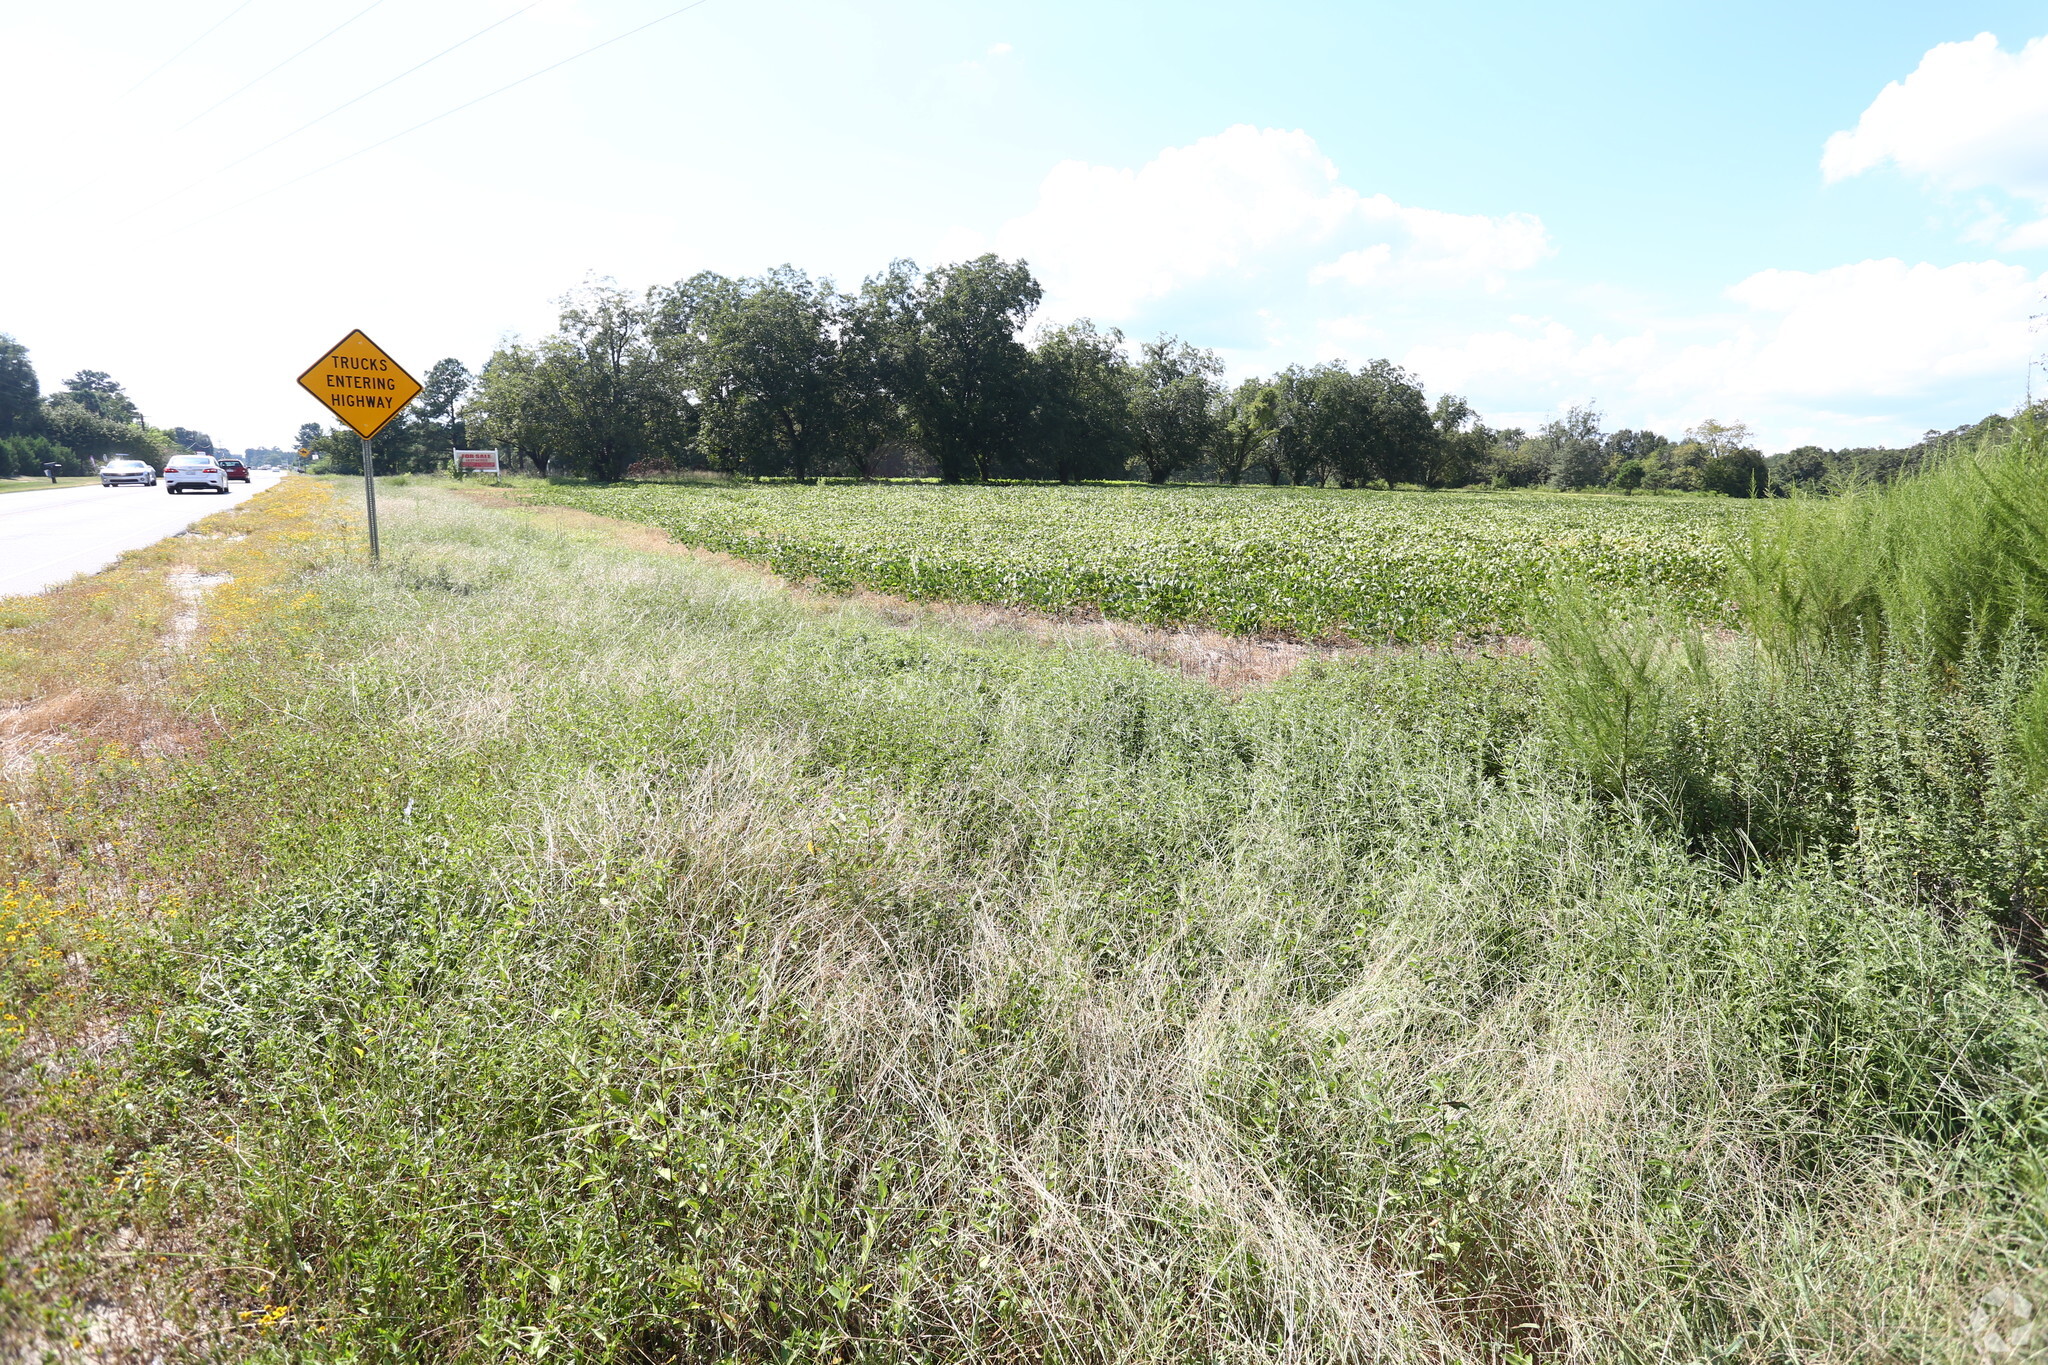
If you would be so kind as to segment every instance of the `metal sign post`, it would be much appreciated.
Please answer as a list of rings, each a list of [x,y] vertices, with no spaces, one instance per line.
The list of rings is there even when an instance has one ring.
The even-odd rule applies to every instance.
[[[380,553],[375,488],[373,444],[370,438],[361,438],[362,461],[365,486],[366,508],[370,552],[373,563],[380,562]]]
[[[360,330],[354,330],[298,378],[298,382],[361,439],[366,507],[372,561],[380,559],[372,438],[388,424],[423,390],[421,385]]]

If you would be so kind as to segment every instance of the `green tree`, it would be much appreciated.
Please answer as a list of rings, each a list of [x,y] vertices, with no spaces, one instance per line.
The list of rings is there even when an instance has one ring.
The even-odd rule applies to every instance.
[[[1768,466],[1760,453],[1752,449],[1736,448],[1720,454],[1710,456],[1701,470],[1701,485],[1704,490],[1739,498],[1764,497],[1768,491],[1770,476]]]
[[[1828,486],[1834,473],[1834,465],[1828,451],[1816,446],[1806,445],[1767,459],[1771,485],[1780,488],[1794,488],[1810,492],[1822,491]]]
[[[39,426],[41,403],[39,383],[26,347],[7,334],[0,334],[0,436],[30,434]]]
[[[436,430],[437,444],[445,444],[452,449],[465,446],[465,433],[461,407],[474,389],[475,380],[459,360],[449,357],[436,362],[429,370],[420,394],[413,404],[422,420]]]
[[[1606,476],[1607,456],[1601,428],[1601,415],[1590,403],[1570,407],[1564,418],[1547,423],[1537,440],[1540,444],[1540,456],[1547,465],[1549,486],[1563,490],[1583,489],[1600,484]]]
[[[848,393],[841,383],[839,333],[841,300],[828,281],[816,281],[786,265],[759,278],[736,281],[734,289],[711,292],[697,311],[686,379],[699,413],[698,442],[716,466],[756,475],[787,475],[802,481],[813,477],[831,464],[848,429],[841,403]]]
[[[1200,349],[1167,334],[1144,344],[1140,362],[1129,370],[1131,426],[1137,458],[1152,485],[1165,484],[1174,474],[1196,465],[1214,445],[1220,426],[1218,382],[1224,368],[1214,352]]]
[[[1658,452],[1658,482],[1667,487],[1681,491],[1699,491],[1703,486],[1703,470],[1712,452],[1698,441],[1686,439]]]
[[[1493,433],[1493,438],[1482,473],[1495,488],[1524,488],[1541,483],[1548,475],[1547,463],[1542,457],[1545,449],[1537,440],[1529,438],[1523,428],[1507,428]]]
[[[1685,439],[1703,448],[1708,458],[1728,455],[1753,447],[1752,433],[1746,424],[1741,422],[1725,423],[1709,418],[1685,432]],[[1933,436],[1939,433],[1928,433]]]
[[[326,431],[311,442],[309,446],[322,473],[358,475],[362,473],[361,439],[351,430],[338,427]],[[380,462],[379,470],[393,473]]]
[[[894,266],[881,277],[865,281],[858,295],[838,297],[836,327],[838,335],[837,376],[840,433],[835,445],[853,472],[863,479],[874,477],[887,450],[901,443],[908,431],[901,391],[904,373],[905,311],[901,305],[905,283]]]
[[[142,415],[120,384],[103,371],[81,370],[65,381],[63,391],[52,397],[51,402],[72,402],[96,416],[123,423],[142,423]]]
[[[535,348],[513,342],[494,352],[479,374],[476,392],[467,411],[469,429],[478,441],[501,450],[507,463],[524,458],[544,477],[549,471],[552,452],[548,442],[552,428],[546,417],[547,395],[539,380],[540,356]]]
[[[1436,439],[1425,453],[1420,481],[1432,488],[1459,486],[1474,482],[1485,464],[1495,437],[1462,396],[1447,394],[1440,396],[1430,414]]]
[[[296,449],[311,450],[323,435],[323,428],[318,422],[303,423],[298,429],[296,436]]]
[[[1215,462],[1219,479],[1230,485],[1240,484],[1249,466],[1266,457],[1278,425],[1280,390],[1272,382],[1254,378],[1244,380],[1230,393],[1223,405],[1221,427],[1216,443]]]
[[[985,255],[974,260],[937,269],[917,278],[908,262],[892,268],[900,281],[916,280],[900,297],[898,385],[913,432],[946,483],[989,478],[991,470],[1015,464],[1024,451],[1032,409],[1033,356],[1019,338],[1043,292],[1026,264]]]
[[[1639,464],[1645,474],[1656,464],[1659,453],[1669,448],[1672,443],[1665,437],[1652,431],[1625,428],[1604,437],[1603,450],[1607,461],[1608,481],[1612,483],[1621,465],[1631,462]]]
[[[1134,450],[1127,362],[1122,333],[1114,328],[1104,332],[1085,319],[1041,333],[1033,350],[1035,403],[1025,473],[1066,483],[1121,477]]]
[[[1281,393],[1279,425],[1275,438],[1293,483],[1336,483],[1343,488],[1377,481],[1389,484],[1422,480],[1437,433],[1421,388],[1403,369],[1380,359],[1354,372],[1335,362],[1310,368],[1290,367],[1278,380]]]
[[[680,376],[658,354],[651,328],[653,307],[608,282],[589,285],[565,298],[557,332],[540,343],[532,383],[530,418],[541,430],[540,442],[548,448],[550,473],[561,467],[604,481],[618,480],[636,460],[671,453],[687,433]]]
[[[1346,471],[1355,483],[1378,481],[1390,487],[1399,482],[1421,482],[1438,437],[1423,389],[1411,374],[1385,359],[1370,362],[1356,374],[1355,428],[1350,447],[1351,468]]]
[[[381,474],[432,473],[446,468],[449,462],[449,439],[446,428],[426,417],[417,400],[398,413],[379,431],[372,442],[377,472]]]
[[[58,444],[87,459],[98,459],[115,453],[154,454],[154,448],[143,428],[95,414],[83,404],[60,395],[44,406],[42,421],[45,432]]]
[[[1274,381],[1278,399],[1272,449],[1289,482],[1299,485],[1322,484],[1334,476],[1327,457],[1334,444],[1333,433],[1339,386],[1348,375],[1342,366],[1324,364],[1311,367],[1289,366]]]

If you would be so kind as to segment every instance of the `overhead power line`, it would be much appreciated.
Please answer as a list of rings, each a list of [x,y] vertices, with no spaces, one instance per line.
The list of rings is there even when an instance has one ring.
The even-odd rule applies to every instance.
[[[314,177],[520,86],[710,2],[706,0],[691,1],[640,25],[577,52],[354,151],[250,197],[195,222],[202,222],[234,211]]]
[[[175,131],[181,132],[310,51],[380,6],[386,0],[371,0],[368,5],[268,69],[191,117]]]
[[[136,210],[121,222],[131,221],[299,135],[441,59],[535,8],[546,0],[532,0],[526,4],[393,76],[212,171],[192,179]]]
[[[221,168],[224,172],[306,131],[365,99],[448,55],[536,7],[545,0],[534,0],[403,71],[254,150]]]
[[[161,63],[124,92],[121,99],[131,95],[194,48],[201,42],[249,6],[255,0],[242,0],[233,9]]]

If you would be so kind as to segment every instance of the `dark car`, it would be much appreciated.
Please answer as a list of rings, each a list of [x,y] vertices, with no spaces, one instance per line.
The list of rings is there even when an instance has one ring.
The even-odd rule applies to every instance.
[[[218,462],[229,480],[251,481],[251,472],[243,460],[233,457],[220,457]]]

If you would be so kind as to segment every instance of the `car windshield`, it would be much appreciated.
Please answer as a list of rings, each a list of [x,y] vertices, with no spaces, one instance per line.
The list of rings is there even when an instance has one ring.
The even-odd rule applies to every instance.
[[[173,467],[186,468],[193,468],[202,467],[210,462],[204,457],[187,455],[176,457],[170,462]]]
[[[108,463],[107,468],[115,470],[133,470],[145,467],[140,461],[131,459],[115,459]]]

